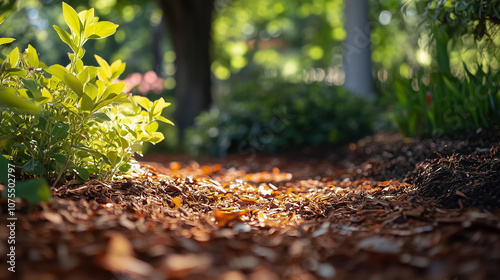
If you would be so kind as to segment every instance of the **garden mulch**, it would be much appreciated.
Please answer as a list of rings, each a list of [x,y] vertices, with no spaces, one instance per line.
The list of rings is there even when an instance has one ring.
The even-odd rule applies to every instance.
[[[31,208],[22,202],[18,203],[16,230],[16,273],[8,273],[6,261],[8,228],[0,227],[0,279],[7,279],[352,279],[500,279],[500,130],[492,129],[428,139],[405,139],[394,133],[384,133],[340,146],[296,147],[276,155],[232,155],[226,158],[190,158],[184,155],[150,155],[134,165],[131,174],[123,176],[115,182],[90,181],[84,184],[73,183],[55,188],[53,201]],[[1,220],[6,220],[6,203],[2,202]]]

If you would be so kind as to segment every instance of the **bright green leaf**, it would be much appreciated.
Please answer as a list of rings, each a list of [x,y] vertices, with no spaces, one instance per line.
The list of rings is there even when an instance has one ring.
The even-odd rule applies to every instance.
[[[80,72],[77,76],[77,77],[83,84],[87,83],[90,79],[90,77],[88,69],[84,68],[83,71]]]
[[[85,94],[89,96],[91,100],[96,100],[96,98],[98,94],[98,89],[95,85],[90,83],[86,83],[84,86],[84,90]]]
[[[148,98],[141,96],[134,96],[134,101],[145,109],[148,110],[150,110],[153,104]]]
[[[158,100],[155,101],[153,106],[154,108],[154,109],[152,113],[154,116],[159,115],[161,114],[162,110],[170,105],[171,104],[164,101],[163,97]]]
[[[121,83],[115,83],[108,86],[100,98],[105,99],[111,94],[120,94],[125,86],[124,82],[119,82]]]
[[[159,143],[160,142],[164,139],[164,135],[160,132],[154,132],[152,136],[149,141],[150,142],[153,144]]]
[[[85,12],[85,18],[84,23],[85,21],[85,27],[86,27],[93,23],[95,18],[94,15],[94,8],[91,8]]]
[[[80,34],[82,28],[82,24],[80,20],[76,11],[70,6],[64,2],[62,3],[63,13],[64,19],[66,23],[70,28],[72,32],[76,34]]]
[[[159,126],[157,122],[153,122],[149,124],[145,129],[147,133],[151,135],[155,132],[157,131],[158,127]]]
[[[27,55],[28,65],[29,66],[36,68],[38,68],[39,62],[39,60],[37,52],[31,45],[28,45],[27,51]]]
[[[108,63],[101,57],[97,55],[94,55],[96,60],[100,66],[100,70],[104,71],[103,72],[100,76],[100,78],[104,78],[106,79],[111,76],[111,69]]]
[[[19,50],[17,47],[13,49],[8,56],[9,64],[10,62],[10,67],[16,67],[17,64],[19,59]]]
[[[52,96],[50,92],[45,88],[43,88],[41,94],[42,94],[41,98],[37,99],[36,101],[43,104],[52,100]]]
[[[31,102],[25,98],[21,97],[15,89],[10,87],[6,87],[0,91],[0,102],[10,107],[19,109],[25,112],[32,113],[40,113],[40,106],[36,104]]]
[[[86,94],[83,94],[80,100],[80,109],[84,112],[89,112],[92,110],[94,103],[92,99]]]
[[[111,66],[112,78],[112,79],[116,79],[124,72],[126,65],[126,63],[124,63],[120,60],[116,60],[118,61],[113,62]]]
[[[61,40],[65,43],[74,51],[76,50],[76,46],[71,39],[70,34],[66,31],[62,29],[58,26],[57,25],[53,25],[54,30],[55,29],[59,36]]]
[[[65,73],[64,76],[64,80],[69,87],[80,97],[83,95],[83,83],[76,77],[68,73]]]
[[[0,45],[2,45],[10,43],[14,41],[16,39],[12,38],[0,38]]]
[[[66,68],[60,65],[56,64],[55,64],[44,70],[48,73],[56,77],[62,81],[65,81],[65,75],[69,73],[68,72]]]
[[[158,116],[157,115],[156,120],[161,121],[165,123],[170,124],[175,126],[175,124],[171,121],[160,115],[161,116]]]
[[[118,25],[115,24],[107,21],[104,21],[100,22],[96,22],[95,27],[94,34],[89,37],[89,38],[94,39],[98,39],[107,37],[115,33],[118,26]]]

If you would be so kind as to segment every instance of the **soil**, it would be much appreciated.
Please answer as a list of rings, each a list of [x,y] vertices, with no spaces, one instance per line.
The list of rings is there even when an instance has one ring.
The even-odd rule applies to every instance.
[[[69,184],[53,189],[54,197],[50,203],[42,203],[34,208],[21,201],[17,201],[15,243],[16,274],[9,272],[6,257],[10,250],[7,244],[8,228],[0,228],[0,279],[301,279],[499,279],[500,243],[500,129],[490,129],[428,139],[406,139],[395,133],[383,133],[354,142],[336,146],[296,147],[278,154],[232,155],[225,158],[191,158],[185,155],[148,155],[135,164],[131,174],[125,175],[113,182],[90,181],[84,184]],[[2,201],[1,219],[6,221],[6,201]]]

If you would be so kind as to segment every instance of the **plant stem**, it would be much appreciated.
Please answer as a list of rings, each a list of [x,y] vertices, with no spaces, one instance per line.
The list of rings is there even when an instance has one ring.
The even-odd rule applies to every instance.
[[[57,184],[59,181],[61,177],[65,172],[67,166],[69,162],[69,157],[70,159],[72,149],[74,145],[74,142],[75,138],[73,135],[72,139],[70,147],[69,147],[65,162],[52,186],[54,188]]]

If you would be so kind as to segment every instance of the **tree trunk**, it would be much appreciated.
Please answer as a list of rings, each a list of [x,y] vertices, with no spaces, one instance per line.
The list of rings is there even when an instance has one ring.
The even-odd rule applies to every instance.
[[[152,49],[151,49],[153,56],[153,70],[157,75],[158,77],[162,77],[162,72],[163,58],[161,50],[163,34],[165,30],[164,25],[163,27],[165,21],[163,16],[161,22],[158,26],[154,27],[152,32],[153,38]]]
[[[370,43],[371,25],[369,19],[369,5],[368,0],[346,0],[344,13],[345,23],[346,37],[344,45],[344,63],[346,79],[344,85],[346,89],[363,97],[369,100],[373,100],[374,96],[374,88],[372,72],[371,53]]]
[[[175,91],[176,97],[176,110],[174,114],[174,120],[176,125],[179,130],[179,139],[182,141],[184,130],[194,124],[194,118],[211,105],[212,99],[211,93],[210,46],[212,14],[214,7],[214,0],[159,0],[160,7],[163,11],[166,25],[170,32],[176,57],[175,63],[176,69],[176,87]]]

